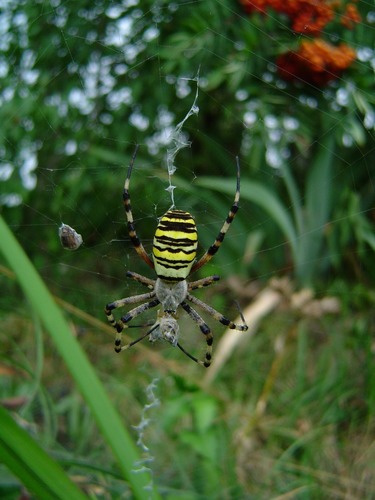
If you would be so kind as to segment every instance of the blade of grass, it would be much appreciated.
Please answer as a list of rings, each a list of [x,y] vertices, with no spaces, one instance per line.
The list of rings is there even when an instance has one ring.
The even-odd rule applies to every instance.
[[[28,433],[17,425],[5,409],[0,406],[0,453],[2,460],[15,475],[19,477],[25,487],[38,498],[49,499],[53,500],[58,499],[84,500],[86,497],[70,479],[66,475],[61,466],[45,453],[29,435]]]
[[[302,234],[303,230],[303,210],[301,197],[296,183],[292,175],[291,170],[287,162],[283,162],[282,169],[282,178],[287,189],[291,203],[291,206],[293,210],[294,217],[296,230],[298,235]]]
[[[45,326],[70,372],[92,412],[103,437],[107,442],[116,458],[121,470],[128,482],[135,498],[145,498],[145,488],[149,488],[151,478],[148,472],[140,474],[133,473],[139,458],[138,450],[119,417],[83,351],[72,334],[60,310],[51,296],[47,288],[1,216],[0,217],[0,250],[15,273],[24,292]],[[154,490],[154,498],[159,497]]]
[[[303,284],[309,285],[314,277],[317,266],[321,263],[323,241],[325,228],[328,221],[331,208],[332,184],[332,162],[334,155],[334,133],[329,133],[323,138],[310,169],[308,174],[306,186],[306,205],[305,209],[306,215],[305,228],[305,232],[300,235],[301,240],[299,246],[298,258],[296,268],[297,276]]]

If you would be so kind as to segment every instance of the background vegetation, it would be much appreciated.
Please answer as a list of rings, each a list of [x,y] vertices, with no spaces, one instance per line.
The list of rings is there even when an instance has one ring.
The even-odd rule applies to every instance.
[[[0,212],[29,258],[32,266],[3,224],[1,236],[0,355],[0,399],[7,411],[0,412],[0,444],[5,465],[0,468],[0,495],[5,498],[20,498],[27,490],[39,498],[79,498],[79,489],[92,498],[147,497],[146,484],[167,498],[373,498],[375,384],[374,361],[374,205],[375,116],[374,105],[374,9],[372,3],[300,1],[296,12],[289,1],[196,1],[190,2],[35,1],[6,1],[0,16]],[[125,281],[127,268],[152,276],[136,256],[126,233],[121,196],[126,167],[137,143],[141,144],[130,187],[137,228],[149,252],[157,219],[171,205],[165,162],[177,124],[187,115],[198,89],[198,111],[183,124],[183,138],[192,144],[176,155],[175,198],[177,207],[191,211],[196,218],[202,249],[211,244],[227,213],[235,187],[235,155],[241,156],[242,207],[219,254],[199,275],[221,274],[222,282],[198,295],[231,318],[236,315],[236,299],[252,328],[244,343],[232,350],[219,344],[223,328],[213,324],[218,364],[206,372],[168,345],[139,345],[120,356],[113,354],[113,332],[103,321],[105,303],[138,292],[137,284]],[[72,253],[62,248],[56,231],[63,221],[83,235],[84,244]],[[181,316],[181,330],[188,351],[201,356],[205,342],[186,317]],[[54,295],[77,341],[49,302],[48,293]],[[259,324],[254,307],[272,299]],[[39,475],[40,463],[49,464],[51,474]],[[35,270],[48,286],[44,291]]]

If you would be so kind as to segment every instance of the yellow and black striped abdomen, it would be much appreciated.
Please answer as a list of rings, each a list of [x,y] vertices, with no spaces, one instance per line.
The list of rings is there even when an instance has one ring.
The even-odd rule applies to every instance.
[[[196,256],[198,243],[196,225],[194,220],[190,213],[179,210],[170,210],[161,218],[155,233],[153,244],[153,258],[156,272],[158,277],[167,281],[180,281],[186,279],[190,271]]]

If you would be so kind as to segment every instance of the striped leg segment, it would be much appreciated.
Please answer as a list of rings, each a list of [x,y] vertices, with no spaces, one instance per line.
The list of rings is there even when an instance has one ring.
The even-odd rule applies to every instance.
[[[190,282],[188,284],[188,290],[191,291],[202,288],[208,286],[209,286],[215,282],[220,280],[220,276],[216,275],[214,275],[196,281]]]
[[[115,347],[116,352],[121,352],[121,335],[123,330],[127,327],[127,323],[150,308],[157,306],[160,302],[155,297],[155,292],[151,292],[144,294],[138,295],[126,298],[120,299],[112,303],[107,304],[105,308],[105,313],[110,324],[116,330]],[[116,320],[113,315],[112,311],[130,304],[139,303],[137,302],[149,301],[138,306],[130,311],[119,320]]]
[[[223,225],[215,241],[214,242],[205,253],[192,267],[191,272],[195,272],[208,262],[209,262],[219,249],[230,226],[234,219],[239,207],[240,193],[240,170],[239,159],[240,158],[236,157],[237,171],[237,180],[236,191],[234,199],[233,204]]]
[[[120,299],[106,305],[105,309],[105,313],[110,324],[118,331],[118,322],[114,318],[112,312],[115,309],[123,307],[129,304],[133,304],[146,301],[156,296],[154,292],[150,292],[148,293],[142,294],[125,298]]]
[[[155,280],[150,279],[137,273],[129,271],[127,271],[126,274],[126,276],[148,287],[148,288],[153,289],[155,285]]]
[[[188,294],[186,299],[199,307],[206,312],[215,319],[224,325],[231,329],[235,329],[240,331],[244,331],[248,330],[248,326],[244,323],[240,324],[235,323],[224,316],[219,312],[204,302],[197,298],[189,294]]]
[[[187,353],[178,343],[178,346],[186,355],[199,364],[207,368],[211,365],[212,353],[213,336],[209,326],[205,322],[201,316],[188,304],[182,301],[181,306],[198,325],[202,333],[205,335],[207,346],[205,357],[204,361],[201,361]]]
[[[151,260],[136,233],[132,211],[129,191],[129,187],[132,170],[139,146],[137,144],[129,165],[127,175],[124,186],[123,193],[123,202],[126,215],[128,223],[128,230],[129,236],[134,247],[140,257],[152,268],[154,268],[154,264],[152,260]]]
[[[158,299],[154,299],[139,306],[135,308],[130,311],[118,321],[118,325],[122,325],[122,328],[119,332],[118,328],[115,340],[115,351],[119,353],[119,352],[128,348],[129,346],[126,345],[121,347],[122,330],[127,327],[127,323],[147,310],[151,308],[155,307],[161,303]]]
[[[128,349],[134,345],[141,341],[152,333],[159,325],[157,324],[154,326],[147,332],[143,335],[137,339],[125,345],[121,346],[121,350],[115,352],[118,352],[123,351]],[[116,350],[116,348],[114,349]]]

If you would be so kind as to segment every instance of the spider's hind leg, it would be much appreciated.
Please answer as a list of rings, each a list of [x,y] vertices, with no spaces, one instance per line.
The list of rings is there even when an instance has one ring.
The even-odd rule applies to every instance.
[[[176,343],[177,347],[188,357],[195,362],[201,365],[201,366],[205,366],[203,362],[199,360],[195,357],[189,353],[182,347],[180,343]]]
[[[188,353],[178,344],[178,346],[186,355],[199,364],[207,368],[210,366],[212,359],[212,352],[213,336],[211,331],[209,327],[205,322],[201,316],[188,304],[182,301],[181,306],[198,325],[201,331],[205,336],[206,341],[207,345],[204,361],[199,360]]]
[[[188,294],[186,299],[199,307],[211,316],[216,320],[230,329],[233,329],[241,331],[247,331],[248,327],[244,321],[243,317],[241,314],[241,319],[243,320],[242,324],[235,323],[227,318],[215,309],[210,306],[196,297]]]

